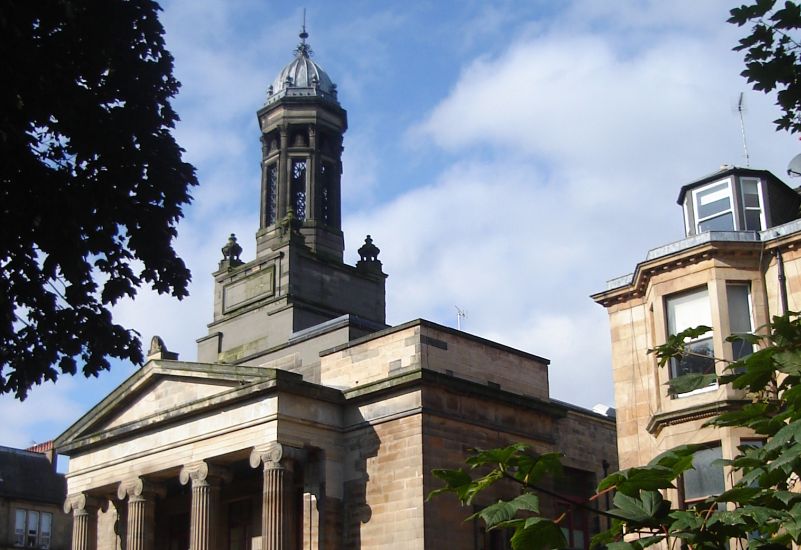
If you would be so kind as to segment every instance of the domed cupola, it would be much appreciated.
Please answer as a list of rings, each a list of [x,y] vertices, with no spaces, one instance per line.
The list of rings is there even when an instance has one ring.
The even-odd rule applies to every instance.
[[[341,187],[343,136],[347,128],[347,114],[338,100],[336,87],[327,73],[309,58],[312,54],[304,24],[293,60],[283,68],[268,91],[267,100],[257,113],[261,131],[262,153],[262,184],[260,228],[257,234],[257,254],[269,255],[284,247],[293,239],[317,256],[341,263],[343,258],[344,240],[341,228]]]
[[[306,40],[309,36],[304,27],[299,36],[301,40],[295,51],[295,58],[282,69],[268,90],[266,104],[270,104],[284,97],[314,97],[321,98],[338,103],[337,96],[337,88],[325,71],[311,59],[313,52]]]

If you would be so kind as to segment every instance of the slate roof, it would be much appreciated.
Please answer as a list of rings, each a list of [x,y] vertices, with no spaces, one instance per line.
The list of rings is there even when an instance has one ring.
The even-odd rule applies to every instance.
[[[66,481],[64,475],[55,472],[53,466],[44,454],[18,449],[0,446],[0,498],[13,499],[23,499],[33,501],[51,503],[59,505],[63,504],[66,496]]]

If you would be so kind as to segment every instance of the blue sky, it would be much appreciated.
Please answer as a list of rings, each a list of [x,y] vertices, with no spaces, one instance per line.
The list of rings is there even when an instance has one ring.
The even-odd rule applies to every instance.
[[[344,151],[343,210],[347,260],[352,264],[365,234],[372,234],[388,274],[387,319],[392,325],[420,317],[455,327],[457,305],[468,312],[462,329],[551,359],[551,396],[583,406],[613,402],[607,313],[587,297],[611,278],[631,271],[650,248],[682,238],[681,210],[675,202],[680,186],[727,164],[744,165],[739,120],[733,110],[740,92],[746,92],[745,122],[752,166],[769,169],[782,178],[789,159],[799,152],[797,139],[774,131],[771,121],[779,116],[770,98],[750,91],[741,76],[742,56],[730,50],[743,31],[725,22],[731,1],[619,1],[364,1],[307,3],[307,24],[315,59],[338,85],[339,97],[350,118]],[[173,103],[182,119],[175,133],[202,182],[180,226],[177,247],[194,273],[190,299],[179,302],[147,292],[115,309],[117,320],[138,329],[145,343],[156,333],[185,360],[195,359],[195,339],[204,335],[212,314],[212,273],[229,232],[238,234],[245,260],[253,257],[258,220],[259,138],[255,112],[264,102],[267,86],[292,57],[302,17],[302,6],[261,0],[175,0],[164,2],[162,20],[182,91]],[[24,404],[0,396],[0,417],[15,419],[0,427],[0,445],[21,446],[55,437],[131,373],[135,366],[119,364],[98,379],[66,378],[33,390]]]

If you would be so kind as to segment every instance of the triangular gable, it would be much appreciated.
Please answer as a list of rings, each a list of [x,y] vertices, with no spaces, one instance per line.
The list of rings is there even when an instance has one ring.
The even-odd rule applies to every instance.
[[[199,363],[167,360],[151,360],[137,371],[55,440],[55,446],[60,449],[70,448],[72,443],[92,435],[119,430],[121,426],[132,426],[158,420],[169,412],[173,417],[202,406],[206,403],[216,402],[231,395],[240,393],[243,386],[275,379],[275,370],[257,367]]]

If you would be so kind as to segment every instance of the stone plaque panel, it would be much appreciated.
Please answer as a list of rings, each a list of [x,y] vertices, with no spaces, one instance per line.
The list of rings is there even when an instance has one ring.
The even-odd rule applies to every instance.
[[[254,273],[250,274],[247,278],[233,282],[224,287],[223,292],[223,314],[228,313],[236,309],[265,298],[270,297],[274,294],[274,266],[270,265]]]

